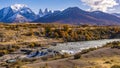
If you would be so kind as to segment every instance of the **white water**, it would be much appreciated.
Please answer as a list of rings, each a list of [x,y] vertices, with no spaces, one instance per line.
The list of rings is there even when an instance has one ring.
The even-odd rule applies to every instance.
[[[30,58],[33,57],[40,57],[48,55],[54,55],[55,54],[54,51],[58,52],[62,54],[66,53],[70,54],[74,54],[80,52],[81,50],[95,47],[100,47],[106,44],[107,43],[115,41],[120,41],[120,39],[106,39],[102,40],[98,40],[88,41],[74,42],[63,43],[59,43],[55,46],[52,46],[47,49],[41,50],[43,51],[39,51],[36,55],[36,52],[34,52],[29,55],[26,56]],[[48,50],[51,50],[51,52],[48,52]]]
[[[50,49],[61,52],[62,53],[66,53],[64,52],[69,53],[70,53],[74,54],[81,51],[81,50],[95,47],[100,47],[106,44],[107,43],[115,41],[120,41],[120,39],[105,39],[101,40],[98,40],[88,41],[74,42],[62,43],[58,43],[57,46],[52,46],[48,49]]]

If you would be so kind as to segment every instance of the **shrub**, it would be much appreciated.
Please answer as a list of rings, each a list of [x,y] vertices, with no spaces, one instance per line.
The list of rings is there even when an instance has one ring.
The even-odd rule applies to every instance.
[[[103,47],[107,47],[116,48],[120,49],[120,42],[118,41],[113,41],[115,42],[111,42],[104,45]]]
[[[105,64],[111,64],[111,62],[109,61],[105,61]]]
[[[120,65],[114,65],[110,68],[120,68]]]
[[[85,49],[81,51],[81,52],[74,55],[74,59],[78,59],[82,57],[80,56],[83,54],[89,53],[87,52],[93,51],[99,48],[88,48],[90,49]]]
[[[81,54],[85,54],[91,51],[93,51],[97,49],[98,48],[88,48],[90,49],[85,49],[81,51]]]
[[[47,61],[48,59],[48,57],[41,57],[41,58],[43,61]]]
[[[79,53],[74,55],[74,59],[80,59],[81,58],[81,54]]]
[[[61,55],[61,58],[66,58],[70,56],[68,53],[63,53],[65,54]]]

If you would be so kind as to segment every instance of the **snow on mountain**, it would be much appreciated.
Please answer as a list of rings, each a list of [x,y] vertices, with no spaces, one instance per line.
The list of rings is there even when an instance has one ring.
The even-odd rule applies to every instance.
[[[8,7],[6,7],[0,10],[0,16],[1,14],[0,19],[0,21],[3,22],[15,22],[13,21],[18,22],[19,22],[23,19],[25,22],[29,22],[35,20],[37,17],[35,13],[28,7],[26,6],[28,5],[20,4],[16,4],[12,5]],[[17,20],[17,21],[14,20],[18,19]],[[10,21],[10,19],[11,19],[11,20]]]
[[[27,7],[27,5],[21,4],[15,4],[10,6],[14,11],[18,11],[22,9]]]
[[[77,7],[70,7],[62,11],[56,11],[52,12],[52,11],[47,9],[47,8],[43,11],[40,9],[38,14],[36,15],[27,5],[21,4],[15,4],[4,8],[0,10],[0,22],[10,23],[17,22],[15,23],[24,22],[43,22],[47,23],[48,21],[48,23],[53,22],[68,23],[71,24],[75,23],[73,24],[93,24],[102,25],[106,24],[104,25],[120,24],[120,14],[113,14],[105,13],[100,11],[96,11],[92,12],[85,11]]]

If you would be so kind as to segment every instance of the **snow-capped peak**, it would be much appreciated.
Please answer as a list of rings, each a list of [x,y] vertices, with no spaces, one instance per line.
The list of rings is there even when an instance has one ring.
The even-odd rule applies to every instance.
[[[16,11],[20,10],[25,7],[27,7],[27,5],[23,4],[13,4],[15,5],[11,5],[11,8]]]

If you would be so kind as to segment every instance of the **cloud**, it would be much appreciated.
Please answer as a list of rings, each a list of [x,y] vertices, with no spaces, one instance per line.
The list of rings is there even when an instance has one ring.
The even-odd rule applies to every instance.
[[[119,1],[118,3],[116,0],[80,0],[83,2],[87,5],[90,6],[90,10],[93,11],[97,11],[97,10],[105,12],[109,10],[109,9],[115,7],[113,6],[119,5]]]

